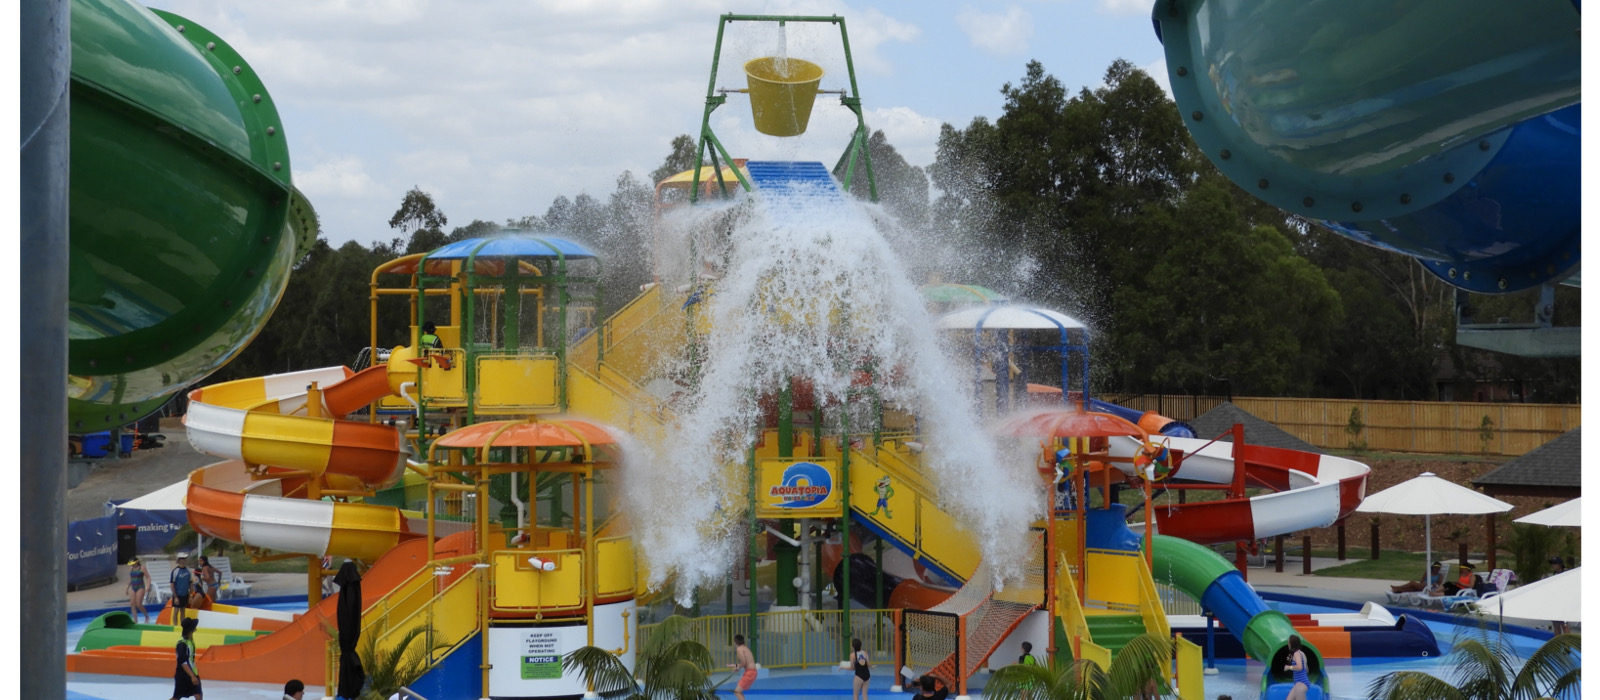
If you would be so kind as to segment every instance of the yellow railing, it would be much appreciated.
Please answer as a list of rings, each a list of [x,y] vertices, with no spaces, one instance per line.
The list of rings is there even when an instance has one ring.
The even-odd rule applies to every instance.
[[[1161,600],[1144,557],[1136,557],[1138,563],[1139,607],[1141,618],[1148,632],[1154,633],[1163,638],[1170,636],[1170,631],[1166,614],[1162,606]]]
[[[1146,632],[1153,634],[1162,639],[1168,639],[1171,635],[1169,625],[1144,556],[1134,556],[1137,563],[1138,572],[1137,576],[1138,584],[1139,610]],[[1163,658],[1161,665],[1164,677],[1171,677],[1172,673],[1170,658]]]
[[[909,452],[896,441],[886,441],[876,449],[854,449],[850,450],[852,506],[883,529],[914,548],[920,556],[962,578],[969,577],[979,564],[978,550],[971,536],[940,508],[936,491],[923,470],[915,466]],[[878,496],[874,489],[878,481],[887,476],[895,494],[887,499],[886,514],[877,507]],[[824,456],[835,456],[838,448],[833,440],[824,440]]]
[[[1066,555],[1059,555],[1055,583],[1056,600],[1054,602],[1055,615],[1061,620],[1067,641],[1085,646],[1090,644],[1091,637],[1085,614],[1079,600],[1075,582],[1075,572]],[[1070,657],[1078,658],[1082,657],[1082,649],[1057,650]],[[1109,669],[1109,657],[1105,667]]]
[[[838,610],[760,612],[756,615],[759,632],[752,650],[758,663],[767,668],[804,668],[836,666],[850,657],[850,640],[843,637],[844,612]],[[682,638],[699,642],[711,652],[714,661],[712,669],[720,669],[734,662],[733,635],[742,635],[748,640],[753,638],[749,629],[750,615],[740,614],[692,618]],[[850,610],[850,627],[853,637],[861,640],[872,664],[880,669],[892,667],[897,638],[897,631],[892,610],[868,610]],[[657,624],[643,624],[638,627],[638,648],[647,650],[657,629]]]
[[[471,562],[457,562],[455,567],[469,567],[463,575],[441,591],[437,590],[436,568],[432,565],[426,566],[362,613],[361,640],[376,639],[376,648],[382,653],[415,627],[425,630],[408,647],[408,653],[421,650],[429,665],[443,658],[479,629],[478,593],[482,575],[479,570],[471,568]],[[326,672],[330,681],[337,678],[339,651],[336,634],[326,642]]]
[[[1093,662],[1103,670],[1109,672],[1112,662],[1112,655],[1110,649],[1093,643],[1086,638],[1081,641],[1081,657]]]
[[[1205,700],[1204,681],[1203,656],[1201,648],[1180,634],[1173,639],[1176,646],[1177,692],[1180,700]]]

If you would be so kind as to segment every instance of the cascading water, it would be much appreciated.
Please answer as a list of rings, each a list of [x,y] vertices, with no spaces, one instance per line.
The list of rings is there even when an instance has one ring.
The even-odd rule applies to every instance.
[[[857,372],[865,365],[873,366],[872,386],[884,402],[915,413],[924,445],[923,461],[938,487],[941,506],[976,537],[980,551],[1000,581],[1017,579],[1028,557],[1028,526],[1044,513],[1039,481],[1025,459],[1004,459],[1000,444],[981,428],[966,388],[968,376],[940,351],[933,321],[901,262],[859,207],[835,197],[812,202],[802,196],[773,200],[756,197],[717,217],[692,211],[687,214],[698,226],[714,221],[727,223],[728,235],[698,237],[695,246],[676,246],[681,256],[691,247],[719,274],[712,294],[696,303],[695,313],[709,315],[710,334],[704,338],[696,390],[680,404],[670,444],[626,467],[624,498],[632,516],[638,549],[647,559],[654,587],[675,575],[677,599],[684,603],[697,587],[723,581],[747,545],[742,511],[747,491],[746,449],[760,428],[759,396],[780,390],[792,378],[810,378],[819,404],[836,417]],[[853,431],[871,430],[851,417]]]

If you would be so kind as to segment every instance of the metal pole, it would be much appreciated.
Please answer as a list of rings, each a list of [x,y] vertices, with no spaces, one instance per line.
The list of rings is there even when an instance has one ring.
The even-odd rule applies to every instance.
[[[841,410],[840,418],[841,428],[841,472],[840,479],[842,490],[843,510],[841,518],[841,539],[842,565],[840,598],[842,614],[842,633],[839,639],[841,650],[847,645],[852,637],[850,618],[851,592],[851,572],[850,559],[851,555],[850,524],[851,501],[850,478],[850,429],[848,403]]]
[[[752,445],[747,451],[747,460],[749,484],[748,489],[747,558],[748,596],[748,644],[753,653],[758,647],[758,589],[756,580],[758,557],[758,522],[756,512],[757,493],[758,489],[755,449]]]
[[[22,3],[20,10],[20,151],[21,259],[20,289],[26,290],[20,316],[20,361],[25,370],[19,379],[20,453],[20,626],[21,697],[56,699],[65,697],[65,638],[66,450],[68,419],[66,401],[68,343],[66,330],[68,265],[70,13],[67,1]]]

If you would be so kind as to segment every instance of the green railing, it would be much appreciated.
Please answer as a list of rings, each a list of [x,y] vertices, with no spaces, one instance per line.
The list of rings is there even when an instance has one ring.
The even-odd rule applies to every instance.
[[[850,657],[850,639],[841,638],[845,613],[838,610],[759,612],[756,617],[761,632],[756,647],[752,650],[758,663],[765,668],[808,668],[836,666]],[[739,634],[750,640],[749,614],[692,617],[684,637],[702,643],[711,653],[715,670],[734,663],[733,635]],[[868,610],[852,609],[849,614],[849,628],[862,642],[872,664],[885,669],[893,666],[897,631],[892,610]],[[658,624],[647,624],[638,627],[638,649],[648,649]]]

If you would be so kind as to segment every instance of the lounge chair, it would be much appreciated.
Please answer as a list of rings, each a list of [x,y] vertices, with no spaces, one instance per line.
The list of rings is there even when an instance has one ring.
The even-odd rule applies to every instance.
[[[1487,590],[1478,595],[1474,590],[1474,595],[1463,595],[1461,600],[1453,601],[1447,609],[1452,610],[1463,610],[1477,613],[1481,602],[1489,600],[1505,592],[1516,578],[1514,571],[1507,569],[1494,569],[1487,578]]]
[[[230,558],[226,556],[214,556],[210,558],[212,566],[218,570],[220,583],[218,597],[223,598],[245,597],[249,595],[252,585],[240,576],[232,571]]]
[[[161,605],[171,597],[170,580],[171,573],[174,567],[174,561],[169,559],[141,558],[146,571],[148,584],[145,603],[156,605]]]

